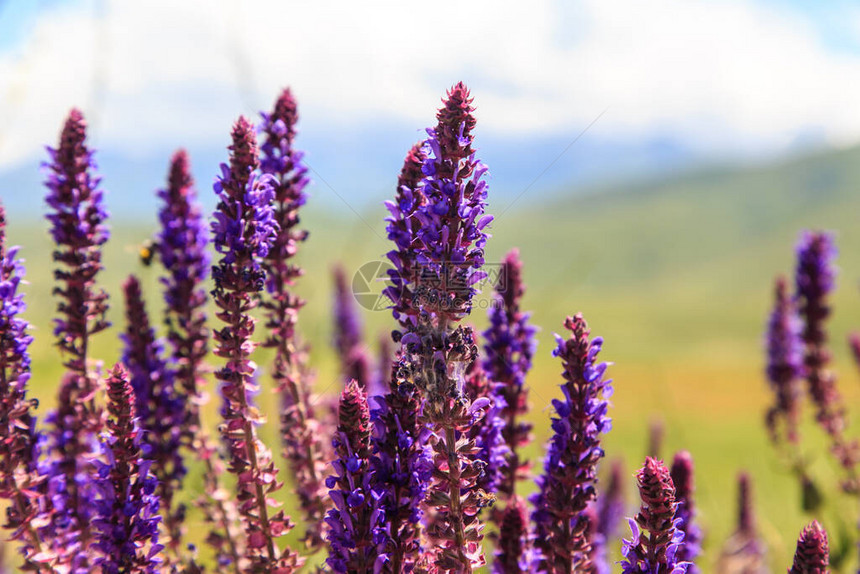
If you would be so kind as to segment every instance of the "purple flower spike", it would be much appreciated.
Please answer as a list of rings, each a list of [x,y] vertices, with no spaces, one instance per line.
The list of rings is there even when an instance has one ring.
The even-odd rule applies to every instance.
[[[334,347],[341,364],[341,372],[345,381],[354,380],[364,389],[370,391],[369,387],[371,383],[370,361],[365,351],[366,347],[363,343],[362,326],[353,294],[348,283],[344,267],[337,265],[333,271],[335,288],[334,308]],[[380,394],[378,389],[373,389],[372,395]]]
[[[611,464],[606,486],[599,494],[596,504],[598,523],[596,528],[606,541],[614,541],[618,534],[625,511],[626,503],[625,496],[623,464],[622,460],[616,458]]]
[[[98,560],[102,572],[112,574],[128,573],[154,574],[160,571],[161,560],[158,555],[162,548],[158,542],[159,514],[159,500],[156,493],[157,479],[149,472],[151,463],[143,458],[140,445],[141,431],[136,417],[134,391],[129,380],[129,375],[121,365],[115,365],[107,379],[108,411],[111,417],[108,421],[104,447],[106,463],[99,462],[97,485],[98,494],[95,504],[98,511],[94,524],[97,534],[95,546],[102,555]]]
[[[92,152],[86,145],[86,121],[77,109],[71,111],[62,131],[57,149],[47,148],[51,161],[43,165],[47,174],[45,184],[49,191],[46,200],[49,207],[48,219],[55,244],[53,259],[56,263],[54,293],[59,299],[54,331],[67,371],[60,385],[57,410],[46,419],[51,426],[51,449],[59,458],[54,461],[48,488],[53,500],[54,516],[53,521],[57,535],[53,542],[59,555],[59,562],[74,571],[88,572],[90,565],[86,550],[89,544],[91,511],[85,502],[89,495],[85,491],[90,487],[91,459],[97,447],[97,436],[102,426],[102,411],[95,400],[99,385],[98,368],[93,369],[88,354],[91,336],[110,326],[105,317],[108,306],[106,292],[96,286],[96,277],[102,268],[101,248],[108,238],[103,200]]]
[[[208,297],[204,284],[209,275],[210,257],[206,250],[208,239],[205,222],[190,173],[188,155],[183,149],[173,155],[168,176],[168,186],[157,193],[163,203],[159,215],[161,229],[157,237],[156,249],[166,274],[161,278],[166,306],[167,338],[172,350],[172,366],[177,385],[185,396],[186,420],[183,424],[183,440],[197,453],[201,444],[195,444],[201,431],[199,406],[205,402],[202,389],[206,370],[204,360],[208,349],[209,333],[205,325],[206,317],[204,309]]]
[[[692,457],[688,451],[680,451],[674,457],[670,473],[676,492],[677,509],[675,514],[678,521],[677,528],[684,533],[684,543],[679,548],[677,554],[677,560],[690,563],[687,570],[688,574],[697,574],[699,570],[694,561],[701,553],[702,532],[695,520],[696,516],[696,510],[693,497],[695,489],[694,480],[694,467]]]
[[[49,557],[44,554],[36,525],[41,513],[40,505],[34,497],[45,485],[38,465],[40,435],[36,429],[36,401],[27,399],[27,385],[30,378],[30,360],[29,347],[32,341],[29,323],[21,316],[26,308],[23,295],[19,291],[25,273],[22,259],[17,258],[18,247],[7,247],[5,231],[6,220],[4,207],[0,204],[0,498],[10,501],[4,527],[12,531],[11,539],[21,541],[21,550],[27,563],[27,570],[38,571],[41,567],[35,561],[47,562]]]
[[[265,325],[269,334],[263,345],[276,350],[272,372],[281,400],[281,433],[285,456],[292,476],[307,529],[303,540],[310,548],[319,548],[323,543],[322,531],[327,504],[324,481],[326,461],[329,457],[321,425],[317,422],[311,400],[312,378],[307,365],[307,350],[297,331],[298,314],[305,302],[295,294],[294,285],[304,271],[292,262],[300,244],[307,238],[307,232],[299,228],[299,208],[306,203],[307,169],[302,162],[303,153],[293,148],[298,116],[296,101],[288,88],[277,97],[272,113],[263,113],[260,130],[262,142],[261,171],[275,178],[275,218],[279,226],[273,245],[263,262],[266,273],[266,290],[261,295],[261,305],[265,311]]]
[[[177,552],[181,541],[185,507],[174,503],[173,495],[180,491],[187,471],[180,448],[186,414],[184,401],[175,388],[174,373],[169,370],[164,358],[162,345],[157,341],[146,310],[139,281],[132,275],[123,285],[127,325],[123,340],[125,345],[122,359],[129,372],[130,380],[134,392],[136,409],[139,425],[143,431],[141,446],[144,458],[152,462],[151,473],[157,480],[157,490],[164,524],[169,534],[172,552]]]
[[[477,457],[483,464],[483,471],[476,481],[476,487],[489,494],[495,494],[501,482],[509,453],[509,449],[503,435],[505,421],[501,413],[505,404],[502,397],[494,395],[491,382],[480,363],[477,359],[469,366],[464,387],[466,396],[473,404],[480,399],[489,399],[491,403],[484,416],[473,424],[467,435],[474,440],[478,450]]]
[[[388,233],[397,248],[388,255],[395,267],[392,286],[385,292],[393,302],[395,317],[405,325],[414,321],[422,311],[434,314],[445,322],[458,321],[471,312],[471,302],[476,291],[474,284],[484,276],[480,271],[484,261],[484,247],[488,236],[485,229],[492,220],[491,216],[484,215],[487,194],[486,167],[474,157],[472,131],[475,125],[474,110],[468,88],[462,82],[449,90],[442,109],[437,114],[438,126],[427,130],[428,138],[420,155],[424,156],[421,179],[417,187],[418,195],[404,185],[400,187],[397,203],[388,203],[390,213]],[[418,158],[411,152],[403,172],[411,172],[410,160]],[[404,252],[411,248],[415,254],[404,256]]]
[[[418,186],[423,176],[422,167],[426,157],[422,142],[414,144],[407,154],[398,180],[397,193],[394,201],[384,202],[391,215],[386,219],[388,237],[394,242],[395,248],[386,255],[394,267],[388,271],[390,284],[383,293],[391,300],[394,318],[399,321],[404,330],[409,328],[409,316],[415,316],[416,310],[412,304],[418,268],[415,259],[415,248],[421,224],[414,214],[426,204],[426,199]]]
[[[827,533],[816,520],[803,529],[797,543],[793,564],[789,570],[789,574],[827,574],[829,570],[829,549]]]
[[[237,501],[247,540],[246,558],[252,570],[293,572],[301,565],[301,559],[290,550],[280,553],[275,539],[286,533],[292,526],[282,511],[271,513],[269,507],[275,504],[269,496],[281,487],[270,452],[258,438],[256,428],[264,420],[250,400],[258,389],[254,376],[257,366],[249,359],[256,345],[252,340],[256,322],[249,313],[257,305],[257,295],[263,288],[265,276],[260,260],[268,254],[278,228],[273,216],[271,176],[256,178],[257,152],[253,126],[241,117],[233,128],[230,166],[222,165],[222,176],[214,185],[220,199],[212,226],[216,248],[223,254],[213,272],[216,284],[213,297],[225,327],[214,332],[217,345],[214,354],[225,359],[227,364],[215,374],[222,383],[221,392],[223,398],[221,434],[229,452],[229,471],[237,477]]]
[[[661,462],[648,456],[644,465],[637,474],[637,478],[642,504],[636,518],[629,521],[632,532],[632,537],[623,541],[622,556],[622,570],[624,574],[651,574],[655,573],[682,574],[686,572],[690,564],[679,559],[679,549],[683,545],[684,533],[678,529],[678,520],[676,516],[676,506],[675,489],[669,471]]]
[[[544,463],[544,473],[536,480],[539,490],[532,498],[535,507],[533,518],[536,524],[536,545],[541,552],[541,568],[559,572],[590,571],[594,567],[591,563],[591,518],[586,511],[589,504],[596,497],[596,466],[604,454],[600,444],[602,434],[611,430],[611,420],[607,417],[608,399],[612,391],[611,381],[604,378],[608,363],[595,363],[603,342],[601,338],[589,339],[590,331],[581,314],[566,319],[564,326],[570,333],[570,338],[566,340],[557,335],[558,345],[553,354],[563,360],[565,382],[562,386],[564,400],[553,400],[556,415],[552,420],[553,435]]]
[[[522,264],[517,250],[511,250],[503,260],[502,274],[496,287],[496,297],[489,311],[490,327],[483,333],[486,341],[483,368],[494,383],[493,395],[500,406],[499,415],[503,422],[502,433],[508,449],[498,489],[500,494],[507,498],[514,494],[517,481],[528,476],[529,463],[519,458],[518,450],[526,447],[531,440],[531,424],[521,419],[528,411],[528,391],[525,385],[526,376],[530,370],[536,346],[535,336],[536,328],[529,324],[529,314],[522,311],[520,306],[525,288],[522,281]]]
[[[529,532],[528,516],[525,503],[521,498],[513,497],[505,508],[501,522],[498,544],[492,569],[493,574],[526,574],[534,571],[535,567],[533,550]]]
[[[379,545],[382,540],[383,515],[380,507],[379,494],[372,489],[370,414],[366,395],[356,381],[350,381],[342,393],[339,406],[338,426],[333,445],[337,457],[332,464],[335,473],[326,480],[334,507],[328,513],[326,519],[329,529],[327,537],[330,545],[330,553],[327,563],[334,572],[356,574],[370,574],[377,571],[377,565],[385,561],[385,555],[378,554]]]
[[[803,321],[802,337],[805,344],[804,363],[809,395],[816,408],[816,418],[819,424],[831,438],[831,448],[848,475],[843,485],[844,489],[850,492],[860,492],[860,479],[857,475],[856,467],[860,458],[860,447],[856,440],[849,440],[845,435],[845,406],[836,386],[836,376],[827,368],[831,357],[827,344],[826,322],[831,310],[827,299],[834,288],[836,272],[834,261],[837,252],[831,235],[824,232],[803,232],[797,248],[797,267],[795,276],[799,313]]]
[[[775,403],[769,410],[766,417],[767,425],[772,442],[779,444],[785,441],[794,445],[799,441],[798,428],[801,389],[799,383],[803,373],[803,344],[801,340],[801,324],[794,304],[787,291],[786,279],[780,276],[776,281],[774,307],[768,323],[767,336],[767,354],[768,360],[766,374],[775,395]]]
[[[432,471],[432,462],[427,442],[430,431],[422,421],[422,404],[417,389],[410,383],[412,364],[402,357],[395,366],[391,375],[390,392],[376,399],[379,407],[372,411],[373,429],[372,443],[374,455],[372,459],[373,487],[380,496],[380,502],[385,518],[385,527],[382,532],[383,540],[377,553],[388,557],[382,565],[382,572],[394,574],[413,572],[422,549],[420,541],[420,521],[423,514],[421,507],[425,497]]]

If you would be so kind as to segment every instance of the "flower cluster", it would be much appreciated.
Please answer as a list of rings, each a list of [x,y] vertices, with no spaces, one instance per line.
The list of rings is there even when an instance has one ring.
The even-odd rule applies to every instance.
[[[369,391],[371,395],[376,395],[380,389],[372,388],[371,366],[363,342],[361,321],[356,310],[354,297],[349,287],[345,271],[340,265],[334,268],[335,297],[333,302],[334,328],[334,346],[341,364],[341,373],[345,381],[354,380],[363,388]]]
[[[29,347],[33,340],[28,322],[21,316],[26,308],[23,295],[19,290],[24,277],[23,262],[17,257],[18,247],[8,247],[6,239],[6,221],[4,208],[0,204],[0,437],[0,497],[9,501],[5,528],[12,530],[12,538],[23,543],[22,551],[29,562],[42,552],[40,539],[34,525],[41,512],[36,496],[43,486],[43,478],[38,467],[39,443],[40,437],[36,427],[35,409],[37,402],[27,398],[27,386],[31,375]]]
[[[386,207],[390,213],[386,220],[388,237],[396,247],[386,254],[394,267],[388,271],[390,285],[385,288],[384,293],[392,303],[394,318],[399,321],[402,328],[409,329],[410,317],[416,316],[415,291],[418,268],[415,258],[415,249],[421,224],[414,214],[427,203],[419,184],[423,176],[422,165],[427,158],[422,141],[413,145],[407,154],[399,176],[395,201],[385,201]]]
[[[676,514],[676,492],[669,471],[661,461],[648,457],[644,465],[637,474],[638,487],[642,504],[639,512],[634,519],[629,520],[632,533],[631,539],[624,539],[622,553],[625,559],[621,562],[623,574],[685,574],[690,564],[680,560],[679,551],[683,546],[684,534],[678,527],[679,520]]]
[[[794,303],[788,293],[786,280],[780,276],[776,281],[774,306],[767,325],[767,363],[766,374],[775,395],[775,403],[768,411],[766,419],[771,438],[776,444],[786,440],[790,443],[796,443],[798,439],[798,423],[801,391],[799,384],[803,371],[803,348],[800,336],[801,326]]]
[[[420,531],[420,521],[423,515],[422,508],[432,471],[432,464],[429,450],[427,446],[430,430],[422,421],[422,404],[417,390],[410,382],[412,366],[408,359],[401,358],[392,370],[389,392],[377,399],[378,407],[372,410],[373,433],[372,438],[373,454],[372,463],[374,489],[380,494],[380,502],[385,518],[385,526],[381,533],[383,538],[377,554],[387,557],[382,566],[383,572],[395,574],[414,571],[417,557],[421,554]]]
[[[467,398],[474,403],[481,399],[489,399],[491,403],[483,417],[474,424],[467,434],[469,438],[473,439],[478,450],[477,457],[483,464],[483,472],[476,482],[476,487],[489,494],[494,494],[498,491],[508,459],[509,449],[503,435],[506,423],[500,413],[505,406],[504,399],[492,393],[494,386],[480,362],[476,360],[468,368],[465,377],[464,391]]]
[[[814,521],[804,528],[798,539],[793,564],[788,574],[827,574],[829,565],[829,547],[827,534],[818,522]]]
[[[272,113],[262,113],[260,132],[262,137],[260,171],[274,179],[274,216],[278,226],[272,246],[262,262],[266,275],[266,289],[261,295],[261,306],[265,311],[265,326],[269,334],[263,345],[276,350],[272,375],[277,385],[281,400],[281,432],[285,458],[289,465],[307,527],[304,543],[316,549],[323,544],[322,530],[327,504],[324,495],[325,461],[329,458],[319,423],[316,419],[311,398],[311,378],[307,368],[306,351],[296,332],[298,313],[305,303],[294,291],[295,282],[304,272],[291,261],[300,245],[307,237],[307,232],[299,229],[299,208],[306,203],[307,169],[302,162],[303,153],[293,147],[298,119],[297,105],[290,90],[286,89],[277,97]]]
[[[271,178],[267,176],[257,178],[254,173],[258,163],[256,142],[253,127],[241,117],[233,128],[230,165],[222,165],[222,177],[214,184],[219,201],[212,225],[215,246],[222,255],[212,272],[215,282],[213,296],[225,328],[213,331],[217,346],[214,354],[227,360],[225,366],[217,371],[223,400],[221,433],[229,452],[229,471],[238,478],[237,499],[247,541],[246,557],[252,568],[269,572],[294,570],[300,561],[297,556],[288,551],[281,555],[275,539],[289,530],[291,525],[282,511],[270,515],[270,495],[280,488],[271,454],[257,436],[256,426],[262,423],[262,417],[249,400],[258,388],[253,376],[257,367],[249,358],[256,344],[251,340],[256,322],[249,314],[256,304],[256,294],[263,289],[265,275],[260,260],[268,254],[278,228],[273,216]]]
[[[802,234],[797,249],[797,267],[795,277],[799,313],[803,321],[802,339],[805,345],[804,363],[809,395],[816,408],[816,420],[832,439],[832,450],[848,475],[844,485],[845,489],[854,492],[860,490],[860,479],[855,468],[860,460],[860,445],[855,441],[848,440],[845,436],[845,406],[837,389],[835,375],[828,368],[830,352],[827,346],[826,321],[831,312],[828,298],[834,287],[836,272],[834,262],[836,251],[832,236],[823,232],[807,232]]]
[[[522,279],[522,266],[518,252],[515,248],[505,256],[496,290],[495,300],[489,311],[490,327],[484,332],[485,344],[484,369],[494,383],[493,396],[499,407],[499,417],[502,421],[502,434],[508,449],[498,490],[505,497],[513,496],[516,482],[527,476],[528,466],[520,457],[517,451],[529,445],[532,425],[521,418],[528,412],[528,391],[525,385],[526,374],[530,371],[536,345],[535,337],[536,328],[528,323],[530,315],[521,310],[521,302],[525,289]]]
[[[603,342],[598,336],[590,340],[590,329],[581,314],[566,318],[564,325],[571,335],[566,340],[556,335],[558,344],[553,354],[562,359],[564,383],[562,389],[564,400],[553,400],[556,415],[552,420],[553,435],[544,463],[544,473],[537,479],[538,491],[533,498],[535,508],[533,518],[536,524],[536,544],[541,552],[542,567],[557,572],[588,571],[592,566],[590,562],[592,540],[588,536],[591,519],[585,510],[596,495],[597,463],[605,455],[600,445],[601,435],[611,428],[611,420],[607,417],[608,399],[612,392],[611,380],[604,379],[607,363],[595,363]]]
[[[171,545],[175,547],[180,542],[184,508],[173,503],[174,494],[180,491],[187,471],[180,448],[186,415],[184,400],[176,391],[174,377],[164,358],[162,345],[158,342],[146,311],[140,284],[136,277],[130,276],[123,285],[126,310],[126,330],[122,337],[125,345],[122,360],[128,371],[134,395],[135,408],[139,425],[143,431],[141,447],[144,458],[151,462],[151,472],[158,484],[158,496],[161,502],[163,521],[170,535]]]
[[[326,481],[334,507],[327,513],[326,522],[329,527],[328,538],[331,551],[327,563],[335,573],[368,574],[379,571],[377,563],[385,561],[386,555],[378,552],[382,536],[383,515],[380,506],[378,493],[372,488],[371,451],[371,430],[370,415],[366,394],[355,381],[350,381],[342,393],[339,406],[338,426],[333,445],[337,457],[332,464],[334,472]]]
[[[210,257],[206,249],[208,241],[206,225],[191,177],[187,153],[181,149],[175,153],[171,161],[168,177],[168,185],[156,194],[163,202],[159,214],[161,229],[158,234],[155,249],[166,273],[161,279],[166,307],[167,338],[172,350],[171,357],[175,380],[185,397],[186,420],[182,426],[185,442],[193,447],[201,430],[199,407],[203,401],[202,392],[205,369],[203,364],[207,351],[209,336],[204,309],[207,297],[204,283],[209,274]]]
[[[67,371],[60,384],[57,409],[47,419],[52,426],[50,446],[55,458],[49,471],[48,488],[52,502],[52,527],[63,533],[55,539],[55,550],[59,555],[59,562],[74,570],[87,570],[89,561],[86,551],[90,538],[91,511],[86,503],[92,485],[90,460],[97,450],[97,435],[102,425],[102,412],[96,401],[99,384],[98,373],[91,369],[89,353],[91,336],[110,326],[105,317],[108,308],[106,292],[96,286],[96,277],[102,268],[101,248],[109,236],[105,221],[107,217],[92,152],[86,145],[86,122],[79,110],[71,110],[63,128],[57,149],[47,148],[52,161],[43,165],[48,175],[45,184],[49,190],[46,201],[50,210],[47,216],[56,248],[52,258],[58,265],[54,272],[56,284],[53,291],[60,301],[57,307],[59,316],[54,331]]]
[[[698,574],[699,570],[695,563],[695,559],[701,554],[702,533],[696,521],[696,509],[693,496],[695,489],[693,459],[688,451],[680,451],[674,457],[670,472],[671,477],[676,490],[677,509],[676,513],[678,530],[684,533],[684,543],[677,552],[677,557],[679,561],[691,563],[687,570],[688,574]]]
[[[98,511],[94,523],[97,533],[95,547],[103,554],[98,561],[104,574],[119,574],[129,572],[148,574],[156,573],[161,562],[159,555],[158,529],[161,518],[159,514],[159,498],[156,493],[158,481],[150,472],[151,463],[144,459],[140,445],[141,432],[135,410],[135,395],[126,370],[120,365],[116,365],[109,374],[107,381],[108,411],[111,417],[107,423],[107,435],[104,446],[107,462],[100,463],[98,471],[96,507]]]
[[[505,508],[500,526],[499,539],[492,570],[493,574],[512,574],[532,572],[535,567],[535,558],[529,528],[528,516],[525,503],[521,498],[513,497]]]

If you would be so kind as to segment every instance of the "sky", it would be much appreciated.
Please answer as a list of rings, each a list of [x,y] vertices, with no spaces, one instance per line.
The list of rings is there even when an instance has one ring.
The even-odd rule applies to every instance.
[[[271,105],[281,88],[290,85],[300,102],[300,145],[305,147],[318,184],[360,201],[388,193],[408,146],[421,137],[447,87],[462,79],[472,88],[478,115],[477,143],[503,193],[514,194],[529,186],[560,189],[633,173],[659,172],[710,161],[770,158],[826,146],[850,146],[860,140],[860,6],[844,1],[708,0],[437,1],[432,3],[380,2],[165,0],[130,2],[115,0],[0,0],[0,197],[13,200],[38,180],[37,168],[72,105],[82,108],[90,123],[90,135],[117,187],[158,186],[171,150],[182,145],[200,160],[200,178],[208,182],[223,157],[231,124],[240,113],[252,116]]]

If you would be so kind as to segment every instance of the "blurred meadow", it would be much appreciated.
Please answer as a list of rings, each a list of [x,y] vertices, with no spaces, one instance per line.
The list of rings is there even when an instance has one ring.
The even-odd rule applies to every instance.
[[[744,169],[711,169],[581,194],[568,199],[542,198],[528,191],[514,203],[492,199],[488,211],[497,215],[488,244],[488,262],[498,261],[509,248],[518,247],[525,263],[526,304],[540,330],[536,364],[528,379],[536,438],[528,455],[539,466],[548,432],[551,399],[559,396],[560,363],[549,355],[565,315],[583,311],[594,333],[605,337],[604,359],[612,362],[614,428],[605,441],[608,459],[623,458],[629,476],[646,455],[650,425],[656,420],[665,423],[665,442],[661,455],[669,459],[677,449],[689,449],[696,460],[700,516],[707,533],[702,566],[709,571],[735,521],[735,476],[739,470],[749,470],[754,480],[760,530],[769,544],[774,571],[789,563],[798,527],[810,518],[801,514],[799,485],[784,469],[767,440],[762,421],[769,399],[763,375],[763,325],[770,305],[772,277],[779,272],[792,274],[794,242],[802,228],[824,228],[838,231],[840,276],[831,335],[840,387],[852,406],[857,405],[859,375],[845,344],[846,333],[860,325],[860,232],[854,222],[860,206],[860,150],[845,150]],[[339,200],[330,191],[316,185],[302,220],[310,235],[297,258],[306,271],[297,289],[309,302],[300,315],[301,331],[312,346],[311,359],[318,393],[333,395],[342,387],[332,346],[332,266],[342,263],[350,277],[366,262],[378,261],[387,249],[381,208],[334,216],[324,207]],[[53,310],[51,248],[44,221],[12,212],[8,215],[10,242],[22,245],[28,268],[27,316],[34,326],[32,396],[39,398],[42,415],[52,406],[61,369],[51,335]],[[110,289],[112,330],[96,337],[95,352],[108,366],[119,358],[118,331],[125,326],[118,286],[130,272],[143,278],[150,313],[155,323],[162,312],[157,263],[148,268],[139,261],[139,248],[156,228],[155,212],[114,219],[100,283]],[[389,312],[361,309],[369,353],[394,325]],[[259,399],[271,422],[261,432],[271,446],[277,445],[277,403],[264,376],[264,389]],[[826,458],[810,453],[827,498],[836,473]],[[214,424],[218,397],[210,383],[209,424]],[[486,322],[479,298],[471,320],[481,329]],[[279,493],[289,509],[292,503],[289,487]],[[261,349],[258,364],[267,369],[269,356]],[[186,495],[193,495],[199,477],[195,472]],[[203,197],[211,193],[205,181],[197,184]],[[627,485],[632,506],[635,494],[632,479]],[[152,174],[152,189],[160,187],[159,174]],[[836,517],[824,517],[830,528],[837,528]],[[819,430],[809,427],[806,435],[818,438]]]

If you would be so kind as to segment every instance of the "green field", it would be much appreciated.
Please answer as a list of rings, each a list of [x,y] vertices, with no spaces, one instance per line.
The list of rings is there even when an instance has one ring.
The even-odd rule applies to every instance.
[[[549,355],[564,316],[582,310],[595,333],[605,337],[604,359],[614,363],[613,431],[605,438],[608,457],[623,457],[631,474],[644,458],[650,420],[665,420],[667,434],[664,455],[685,447],[697,461],[699,506],[707,537],[703,568],[708,573],[734,521],[734,477],[741,468],[750,471],[755,482],[761,532],[769,544],[774,570],[788,568],[796,534],[809,518],[800,513],[797,484],[783,470],[767,441],[761,420],[769,398],[763,378],[762,330],[769,304],[772,278],[778,272],[791,272],[794,243],[801,228],[816,227],[838,230],[841,275],[832,332],[836,368],[850,407],[857,406],[860,376],[847,351],[845,335],[860,324],[860,230],[854,221],[860,211],[860,150],[848,150],[742,170],[713,170],[568,197],[542,197],[532,189],[508,209],[506,201],[492,201],[488,212],[498,214],[488,246],[488,261],[498,261],[509,248],[518,246],[525,262],[526,306],[541,329],[537,362],[529,380],[536,439],[530,453],[537,464],[547,437],[550,400],[558,395],[560,364]],[[308,270],[299,290],[310,301],[301,318],[302,332],[313,345],[312,358],[319,392],[336,393],[339,385],[331,341],[331,265],[341,261],[350,274],[387,251],[381,208],[355,218],[326,187],[316,186],[304,222],[311,235],[298,260]],[[19,220],[9,213],[11,242],[22,244],[28,264],[30,319],[35,327],[33,395],[41,399],[43,412],[50,408],[60,369],[51,336],[52,296],[50,249],[44,222]],[[144,268],[137,261],[136,246],[154,230],[155,213],[132,221],[113,221],[114,235],[106,251],[103,282],[112,292],[114,324],[122,326],[118,285],[129,272],[139,273],[149,287],[150,312],[160,317],[156,267]],[[389,313],[363,312],[369,345],[375,349],[377,336],[393,328]],[[107,364],[117,360],[119,348],[114,331],[97,336],[95,351]],[[810,452],[823,485],[832,485],[834,472],[826,457]],[[325,215],[327,206],[337,205],[342,216]],[[486,320],[479,311],[473,321],[481,328]],[[827,515],[824,526],[836,527],[835,518]],[[274,428],[267,428],[271,445],[275,447]],[[276,401],[264,400],[272,416]],[[827,488],[828,498],[839,498]]]

